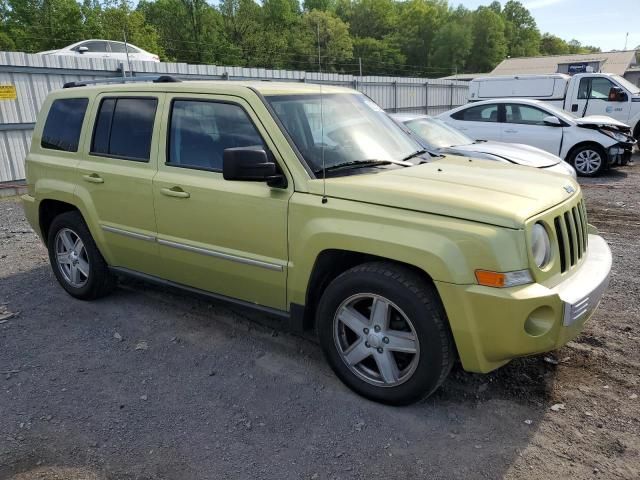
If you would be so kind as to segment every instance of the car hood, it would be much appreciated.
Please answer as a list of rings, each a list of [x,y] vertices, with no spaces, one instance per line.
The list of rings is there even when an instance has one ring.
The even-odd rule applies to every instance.
[[[476,161],[461,157],[449,156],[419,166],[389,169],[369,174],[361,174],[326,178],[326,196],[470,220],[515,229],[521,229],[527,219],[566,200],[581,190],[575,179],[539,170],[524,170],[516,166],[498,162]],[[322,193],[322,179],[312,181],[312,193]]]
[[[522,144],[517,144],[487,141],[488,142],[479,142],[467,145],[456,146],[442,149],[443,153],[451,153],[465,155],[473,157],[475,153],[490,154],[504,159],[517,164],[538,168],[546,168],[560,163],[561,159],[555,155],[535,147]]]
[[[38,52],[38,54],[43,55],[53,54],[58,52],[61,50],[48,50],[50,51],[46,51]]]
[[[626,124],[608,116],[602,115],[592,115],[579,118],[572,120],[581,126],[603,126],[616,127],[622,129],[630,129],[630,126]]]

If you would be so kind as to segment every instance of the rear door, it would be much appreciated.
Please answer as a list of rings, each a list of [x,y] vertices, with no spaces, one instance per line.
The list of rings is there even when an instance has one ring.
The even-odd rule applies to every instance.
[[[449,117],[442,118],[446,123],[463,132],[474,140],[486,140],[501,141],[501,129],[499,121],[499,105],[494,103],[490,104],[473,105],[454,113]]]
[[[505,111],[504,121],[502,124],[502,141],[510,143],[519,143],[529,145],[540,148],[558,156],[563,133],[563,128],[558,126],[549,126],[544,123],[543,119],[551,114],[539,108],[526,104],[510,103],[504,105]]]
[[[104,240],[105,255],[111,265],[124,267],[149,274],[157,273],[157,246],[155,242],[156,230],[152,190],[152,180],[157,171],[157,157],[158,131],[156,127],[162,112],[164,95],[155,93],[129,93],[117,92],[117,94],[101,94],[94,100],[93,117],[93,131],[86,141],[85,153],[78,166],[78,187],[76,192],[90,212],[89,218],[97,220],[95,227]]]

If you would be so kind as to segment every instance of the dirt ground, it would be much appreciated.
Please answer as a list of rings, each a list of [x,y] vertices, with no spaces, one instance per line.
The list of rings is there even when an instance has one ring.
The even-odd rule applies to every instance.
[[[0,479],[22,480],[185,479],[250,478],[281,479],[421,478],[436,479],[610,479],[640,479],[640,257],[640,160],[635,164],[600,178],[582,181],[591,223],[596,225],[610,244],[615,258],[610,286],[600,308],[577,340],[553,354],[517,360],[490,375],[474,375],[456,368],[442,388],[425,403],[403,408],[387,407],[364,400],[343,387],[324,362],[319,347],[311,339],[285,333],[275,318],[128,280],[110,297],[91,303],[77,301],[65,294],[55,281],[48,264],[46,251],[25,221],[17,199],[0,200]]]

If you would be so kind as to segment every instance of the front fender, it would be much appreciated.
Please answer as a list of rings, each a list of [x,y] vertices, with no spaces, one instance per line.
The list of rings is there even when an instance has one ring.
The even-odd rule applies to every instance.
[[[475,284],[474,271],[480,269],[499,271],[510,271],[526,268],[527,258],[525,249],[524,232],[460,219],[352,201],[331,198],[323,205],[319,196],[295,193],[290,203],[289,220],[289,250],[288,303],[305,304],[306,291],[316,259],[324,250],[343,250],[373,255],[414,266],[424,271],[435,281],[459,284]]]

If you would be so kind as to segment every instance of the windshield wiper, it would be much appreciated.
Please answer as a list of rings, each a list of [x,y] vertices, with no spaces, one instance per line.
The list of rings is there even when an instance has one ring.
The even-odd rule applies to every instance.
[[[418,150],[407,156],[402,159],[403,162],[405,162],[409,160],[425,153],[430,153],[425,149],[420,149],[422,150]]]
[[[372,159],[370,160],[350,161],[336,164],[325,167],[324,171],[333,171],[341,169],[346,169],[361,168],[394,164],[398,165],[407,166],[414,166],[411,163],[403,161],[381,160]],[[314,171],[315,174],[322,173],[323,169],[321,168]]]

